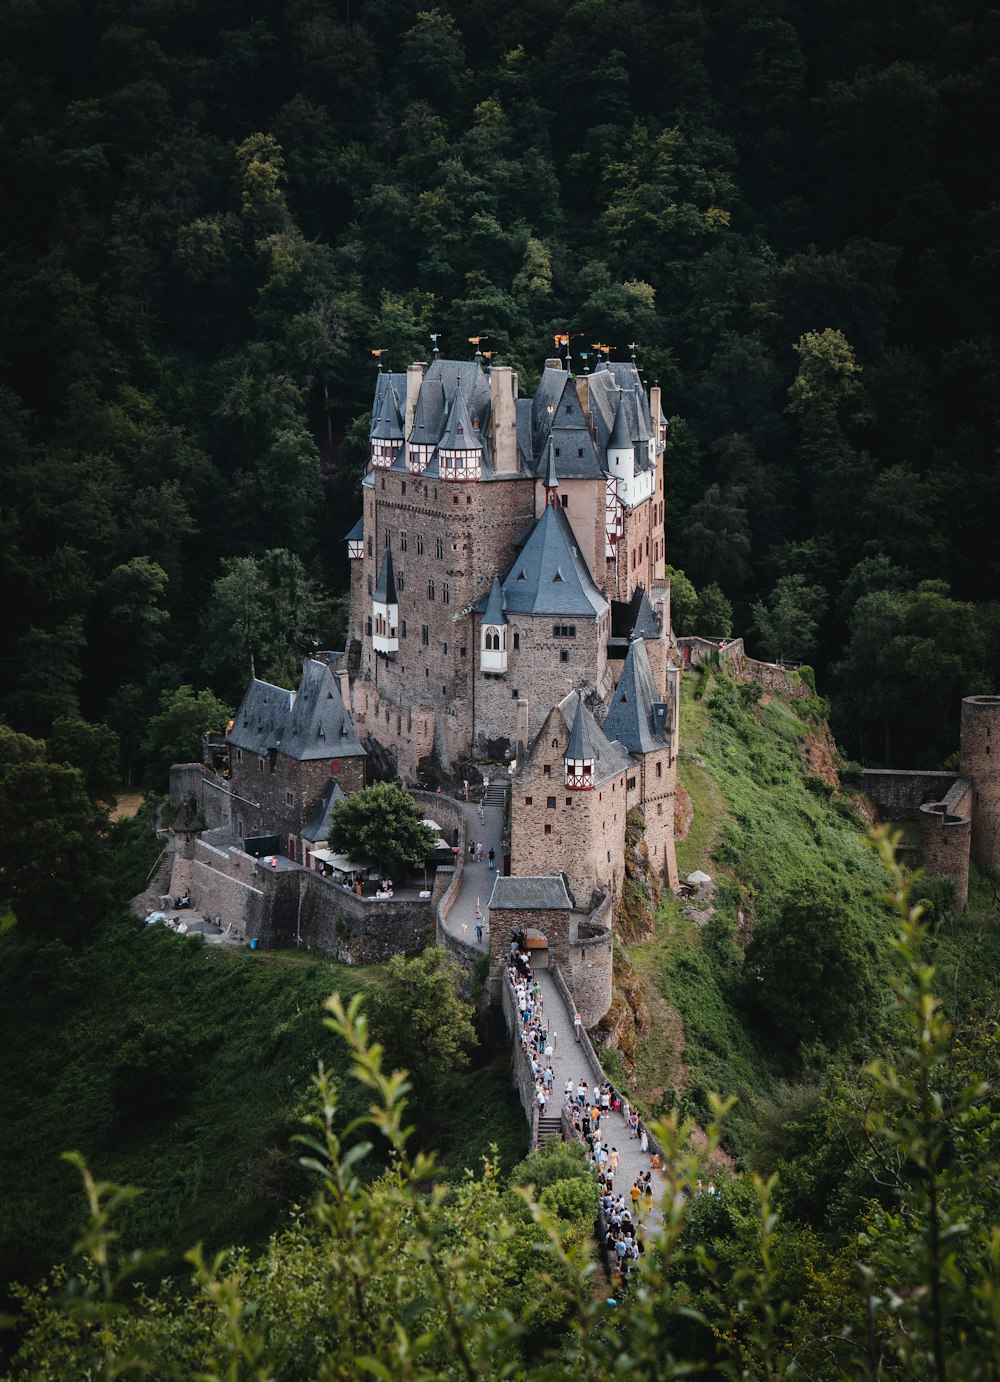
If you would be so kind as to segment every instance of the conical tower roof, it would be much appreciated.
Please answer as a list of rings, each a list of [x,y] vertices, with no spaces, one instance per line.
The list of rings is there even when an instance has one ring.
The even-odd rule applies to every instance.
[[[499,627],[507,622],[504,610],[504,603],[503,592],[497,574],[494,573],[490,594],[482,620],[483,624]]]
[[[576,713],[564,757],[572,760],[595,761],[600,758],[600,742],[602,735],[593,717],[588,711],[581,696],[578,691]]]
[[[403,438],[403,429],[397,397],[391,380],[387,379],[380,392],[379,400],[370,435],[374,439],[402,442]]]
[[[391,550],[386,549],[385,555],[373,598],[377,602],[385,604],[397,604],[398,600],[396,591]]]
[[[474,428],[464,394],[460,384],[455,397],[444,433],[439,444],[440,450],[455,451],[482,450],[482,442],[478,431]]]

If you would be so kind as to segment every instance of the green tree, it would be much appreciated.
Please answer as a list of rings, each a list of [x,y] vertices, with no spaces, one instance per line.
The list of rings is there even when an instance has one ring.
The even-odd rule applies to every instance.
[[[713,582],[705,587],[698,599],[697,612],[697,627],[701,633],[713,636],[730,637],[733,627],[733,608],[731,602],[725,596],[717,583]]]
[[[798,660],[809,660],[818,645],[819,623],[826,606],[826,593],[821,586],[809,584],[803,576],[793,573],[780,577],[766,601],[755,601],[752,606],[753,617],[765,658],[772,660],[785,656]]]
[[[470,1005],[457,995],[461,973],[446,951],[433,945],[415,957],[394,956],[386,968],[383,984],[372,991],[368,1001],[372,1029],[382,1042],[388,1062],[397,1068],[408,1068],[420,1089],[433,1096],[446,1084],[449,1070],[466,1068],[475,1039]]]
[[[108,819],[89,797],[81,772],[65,764],[28,760],[9,764],[0,777],[0,897],[28,932],[79,940],[98,923],[110,899],[104,834]]]
[[[120,741],[114,730],[103,724],[91,724],[79,718],[60,717],[55,720],[47,742],[49,757],[52,761],[69,764],[81,772],[87,790],[93,801],[109,807],[115,806],[120,782]]]
[[[434,846],[435,833],[422,824],[422,813],[406,791],[392,783],[382,782],[368,787],[335,804],[330,837],[333,848],[360,860],[370,860],[387,876],[400,869],[406,871],[422,861]]]
[[[698,596],[694,586],[683,571],[666,565],[664,574],[670,582],[670,599],[671,623],[673,630],[681,634],[694,632],[698,618]]]
[[[200,762],[202,755],[202,736],[209,731],[221,732],[233,714],[232,710],[209,690],[196,691],[188,684],[162,692],[157,713],[151,717],[142,746],[149,769],[159,783],[165,781],[171,764],[179,762]]]
[[[747,997],[764,1022],[792,1046],[819,1042],[832,1048],[845,1044],[872,1022],[879,966],[877,952],[868,942],[859,922],[838,898],[803,884],[787,893],[772,913],[759,919],[745,953],[744,978]]]

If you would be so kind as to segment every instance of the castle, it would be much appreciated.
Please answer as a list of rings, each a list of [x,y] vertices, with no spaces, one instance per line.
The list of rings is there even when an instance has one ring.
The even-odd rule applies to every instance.
[[[547,360],[535,397],[523,398],[511,367],[436,359],[377,376],[361,519],[347,537],[352,572],[347,650],[307,658],[295,692],[253,679],[222,744],[209,746],[225,776],[199,765],[176,765],[171,799],[187,803],[173,882],[265,944],[304,944],[365,963],[423,947],[433,933],[471,965],[481,958],[446,922],[461,886],[462,864],[441,871],[432,890],[378,902],[341,887],[326,844],[334,804],[376,776],[454,783],[482,771],[504,784],[504,823],[494,896],[482,901],[496,916],[487,947],[496,974],[511,933],[545,935],[588,1025],[600,1019],[611,1003],[612,916],[623,891],[627,833],[641,822],[649,869],[657,884],[677,885],[674,837],[681,659],[670,626],[669,582],[664,578],[664,425],[658,388],[643,388],[635,363],[601,363],[593,373],[575,377],[559,358]],[[464,839],[465,822],[458,801],[416,793],[451,840]]]
[[[437,359],[377,376],[361,519],[347,537],[352,576],[346,700],[358,736],[392,754],[398,776],[411,781],[479,758],[508,764],[512,782],[511,871],[516,874],[563,873],[579,906],[594,892],[621,890],[626,816],[633,806],[644,815],[649,855],[660,878],[675,884],[674,838],[679,662],[670,632],[669,584],[664,578],[664,424],[658,387],[645,391],[634,363],[600,363],[593,373],[574,376],[559,358],[547,360],[534,398],[520,397],[517,375],[509,366]]]

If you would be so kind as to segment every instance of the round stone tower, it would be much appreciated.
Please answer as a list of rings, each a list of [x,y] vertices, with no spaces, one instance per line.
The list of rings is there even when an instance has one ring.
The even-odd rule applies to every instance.
[[[1000,874],[1000,696],[994,695],[967,696],[962,702],[961,723],[960,774],[972,783],[972,856],[980,866],[995,876]]]
[[[955,885],[955,905],[957,910],[964,911],[968,898],[969,863],[971,822],[968,817],[949,813],[945,803],[927,803],[920,807],[920,836],[921,866],[927,875],[947,875],[953,878]]]

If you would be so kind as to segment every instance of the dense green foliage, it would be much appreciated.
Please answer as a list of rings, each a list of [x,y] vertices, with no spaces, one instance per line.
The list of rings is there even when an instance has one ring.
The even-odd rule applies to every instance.
[[[922,948],[927,938],[888,848],[882,856],[895,888],[898,919],[896,994],[901,1041],[895,1061],[872,1060],[863,1073],[867,1166],[885,1175],[881,1194],[855,1203],[854,1235],[846,1243],[818,1235],[777,1212],[775,1177],[748,1176],[699,1194],[705,1162],[690,1140],[691,1125],[671,1116],[657,1128],[667,1158],[661,1186],[662,1226],[612,1301],[593,1277],[587,1248],[596,1191],[580,1154],[555,1143],[525,1159],[505,1193],[491,1163],[450,1191],[436,1181],[433,1158],[407,1149],[404,1075],[387,1073],[356,1001],[346,1011],[338,995],[327,1004],[335,1036],[348,1046],[368,1111],[340,1133],[343,1090],[321,1070],[316,1082],[318,1108],[307,1116],[304,1165],[321,1179],[310,1214],[299,1214],[256,1255],[236,1250],[208,1260],[200,1249],[191,1252],[192,1292],[145,1295],[122,1309],[121,1291],[137,1264],[114,1239],[114,1223],[129,1193],[92,1179],[79,1155],[91,1214],[78,1243],[85,1260],[76,1277],[59,1270],[40,1290],[20,1293],[21,1328],[12,1377],[116,1376],[151,1369],[162,1378],[345,1379],[357,1376],[445,1378],[670,1378],[704,1368],[722,1378],[792,1377],[986,1380],[995,1376],[1000,1202],[992,1175],[1000,1133],[995,1091],[974,1070],[997,1046],[996,1030],[980,1032],[974,1053],[942,1017]],[[365,1135],[389,1142],[392,1169],[365,1184],[358,1173],[371,1144]],[[719,1132],[715,1120],[706,1131],[709,1152]],[[728,1111],[714,1099],[713,1120]]]
[[[344,535],[356,510],[375,348],[394,369],[426,355],[433,330],[446,354],[463,355],[473,334],[531,384],[556,334],[569,330],[576,369],[594,363],[594,341],[625,357],[632,341],[648,380],[660,379],[670,420],[667,459],[669,561],[735,607],[734,628],[771,650],[830,669],[839,735],[856,757],[935,762],[955,748],[958,696],[997,685],[996,375],[996,148],[995,11],[969,0],[891,6],[632,0],[489,4],[382,0],[78,9],[47,1],[6,7],[0,26],[6,101],[0,137],[0,301],[0,578],[8,601],[0,648],[0,711],[16,729],[45,736],[60,715],[106,722],[119,736],[127,782],[156,754],[141,745],[162,693],[185,683],[233,703],[250,671],[287,681],[304,652],[343,637]],[[951,634],[947,669],[920,649],[945,623]],[[914,594],[925,580],[940,582],[931,605]],[[698,616],[717,624],[726,607],[715,601]],[[865,574],[874,560],[888,564],[874,588]]]

